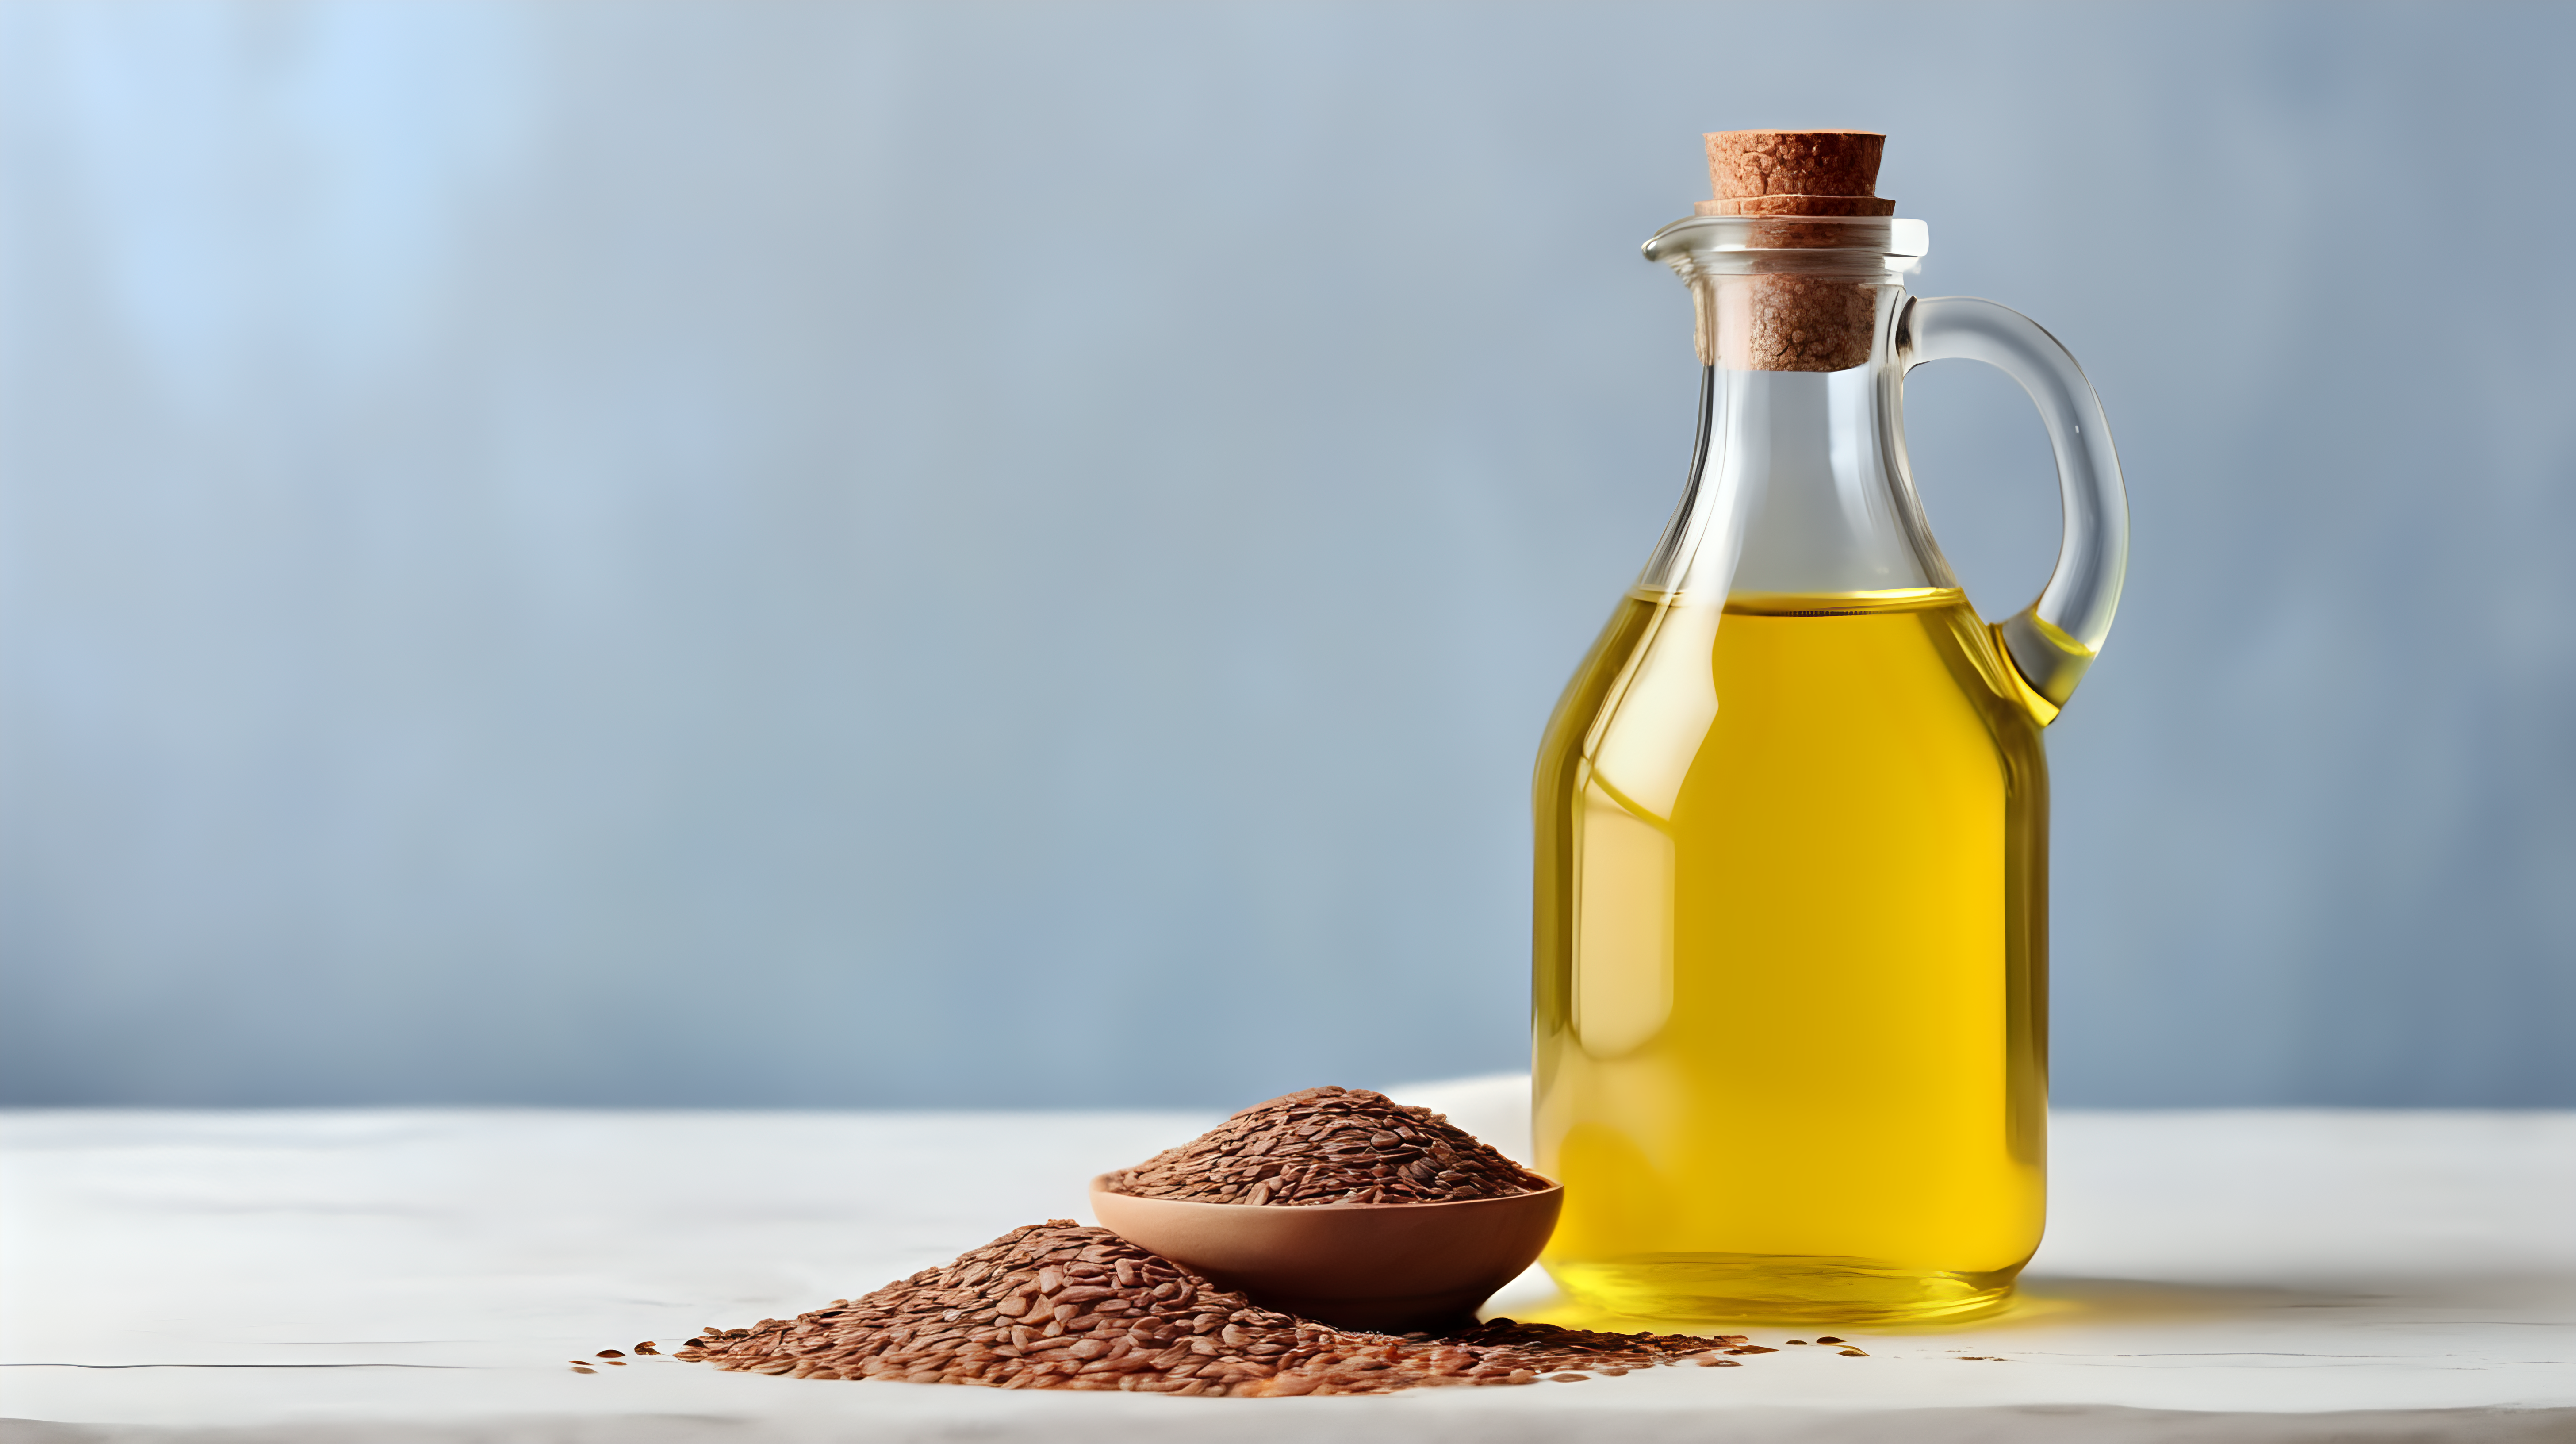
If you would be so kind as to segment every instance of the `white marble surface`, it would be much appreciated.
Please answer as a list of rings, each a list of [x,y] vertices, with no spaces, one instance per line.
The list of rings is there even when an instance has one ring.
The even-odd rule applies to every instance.
[[[1249,1401],[1053,1395],[728,1375],[658,1359],[576,1376],[570,1357],[805,1308],[869,1288],[1039,1217],[1084,1217],[1083,1180],[1204,1128],[1202,1114],[374,1112],[14,1112],[0,1124],[0,1439],[31,1441],[289,1440],[504,1441],[1151,1440],[1706,1440],[1751,1440],[2576,1439],[2576,1114],[2247,1112],[2060,1114],[2050,1236],[2014,1315],[1949,1331],[1859,1332],[1868,1360],[1789,1348],[1730,1370],[1659,1370],[1585,1383],[1354,1399]],[[1507,1142],[1513,1082],[1416,1090]],[[1503,1312],[1563,1318],[1543,1279],[1527,1279],[1496,1301]]]

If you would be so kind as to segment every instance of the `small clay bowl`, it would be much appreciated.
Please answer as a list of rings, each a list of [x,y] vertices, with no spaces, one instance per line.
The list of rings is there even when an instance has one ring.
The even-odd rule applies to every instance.
[[[1104,1175],[1092,1181],[1090,1199],[1098,1223],[1140,1247],[1179,1263],[1272,1308],[1348,1328],[1399,1332],[1464,1322],[1485,1299],[1535,1261],[1554,1228],[1562,1202],[1562,1186],[1495,1198],[1405,1204],[1243,1205],[1140,1197],[1111,1191]]]

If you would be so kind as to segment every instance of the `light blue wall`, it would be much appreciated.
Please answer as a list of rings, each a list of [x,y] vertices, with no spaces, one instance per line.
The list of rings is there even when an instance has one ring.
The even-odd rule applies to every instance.
[[[1924,290],[1992,295],[2039,317],[2089,365],[2130,468],[2137,561],[2110,653],[2051,740],[2056,768],[2058,1096],[2087,1103],[2576,1103],[2576,387],[2566,255],[2576,223],[2576,9],[2365,5],[45,4],[0,10],[0,1101],[31,1102],[1225,1103],[1324,1080],[1372,1082],[1515,1067],[1524,1034],[1527,763],[1555,689],[1643,556],[1679,485],[1695,376],[1681,291],[1633,248],[1703,192],[1697,133],[1752,124],[1888,130],[1883,190],[1933,227]],[[2044,575],[2056,516],[2039,427],[1999,376],[1945,365],[1912,389],[1917,459],[1944,540],[1990,614],[2016,608]]]

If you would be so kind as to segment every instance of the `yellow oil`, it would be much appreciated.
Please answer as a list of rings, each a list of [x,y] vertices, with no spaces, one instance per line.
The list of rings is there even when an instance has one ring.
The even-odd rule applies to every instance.
[[[2044,1212],[2046,780],[2039,719],[2053,709],[2029,693],[1957,589],[1920,589],[1820,596],[1734,595],[1720,608],[1640,591],[1622,605],[1560,701],[1538,762],[1534,1053],[1538,1168],[1566,1184],[1565,1213],[1543,1261],[1564,1290],[1593,1307],[1651,1317],[1857,1323],[1968,1317],[2000,1308],[2040,1237]]]

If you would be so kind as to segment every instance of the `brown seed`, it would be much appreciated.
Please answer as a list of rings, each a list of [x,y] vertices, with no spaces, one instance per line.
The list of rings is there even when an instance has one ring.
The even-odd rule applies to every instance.
[[[580,1374],[590,1374],[595,1375],[598,1370],[578,1364],[574,1364],[571,1371]]]
[[[1839,1345],[1844,1343],[1844,1339],[1834,1336],[1819,1336],[1815,1342],[1821,1345]]]
[[[606,1349],[597,1352],[597,1357],[605,1359],[625,1358],[624,1352],[616,1349]]]
[[[1856,1348],[1846,1348],[1838,1350],[1838,1356],[1847,1357],[1868,1357],[1865,1352]]]
[[[730,1371],[857,1381],[869,1378],[993,1387],[1128,1391],[1210,1396],[1371,1394],[1461,1384],[1525,1385],[1554,1372],[1612,1377],[1661,1363],[1709,1360],[1724,1341],[1710,1337],[1592,1332],[1498,1319],[1456,1330],[1396,1336],[1346,1332],[1267,1309],[1101,1231],[1060,1220],[1019,1230],[951,1264],[787,1321],[767,1320],[756,1330],[710,1330],[676,1355]],[[1034,1320],[1004,1321],[1000,1310],[1049,1269],[1064,1286]]]
[[[1403,1203],[1508,1195],[1550,1185],[1427,1110],[1400,1106],[1375,1093],[1324,1087],[1284,1096],[1244,1110],[1200,1138],[1116,1175],[1112,1186],[1143,1196],[1254,1204],[1314,1205],[1341,1202]]]

